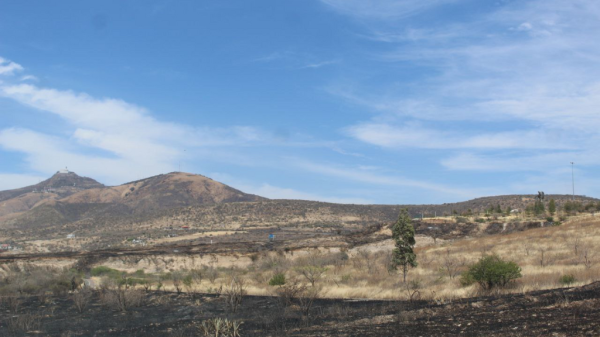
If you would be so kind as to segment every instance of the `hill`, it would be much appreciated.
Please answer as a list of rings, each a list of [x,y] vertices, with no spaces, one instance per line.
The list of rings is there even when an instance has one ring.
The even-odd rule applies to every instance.
[[[146,213],[159,210],[190,206],[205,205],[235,202],[249,202],[267,200],[266,198],[246,193],[201,175],[174,172],[167,174],[159,175],[113,187],[107,187],[85,190],[60,200],[63,204],[120,204],[125,206],[135,213]]]
[[[192,236],[209,231],[251,231],[269,228],[284,228],[296,230],[345,231],[361,230],[366,227],[394,222],[401,208],[407,208],[413,217],[431,218],[440,216],[473,214],[471,221],[491,207],[500,206],[503,211],[509,208],[522,210],[534,203],[535,195],[516,195],[485,197],[462,202],[437,205],[365,205],[339,204],[300,200],[271,200],[243,192],[204,176],[185,173],[172,173],[160,175],[112,187],[106,187],[89,178],[81,178],[73,172],[57,174],[40,184],[17,190],[1,192],[3,196],[16,196],[0,203],[0,227],[3,231],[2,240],[30,241],[35,240],[62,240],[69,234],[76,233],[78,237],[93,238],[94,245],[106,246],[120,244],[127,238],[143,237],[161,240],[172,233],[173,228],[186,228]],[[587,210],[600,209],[597,199],[576,195],[576,201],[593,207]],[[559,208],[573,197],[568,195],[547,195],[547,199],[555,199]],[[466,235],[473,228],[457,231]],[[435,233],[440,237],[445,233]]]
[[[73,172],[66,170],[59,171],[50,178],[35,185],[25,187],[6,191],[0,191],[0,217],[29,210],[41,203],[53,200],[58,200],[87,189],[98,188],[104,188],[104,185],[90,178],[80,176]]]

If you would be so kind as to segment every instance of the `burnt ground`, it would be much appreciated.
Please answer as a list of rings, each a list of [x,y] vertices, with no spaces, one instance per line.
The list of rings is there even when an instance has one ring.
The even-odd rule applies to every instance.
[[[590,285],[578,288],[546,290],[515,295],[486,296],[439,303],[428,301],[383,301],[320,299],[315,302],[307,318],[302,315],[297,305],[283,306],[278,297],[245,296],[237,312],[233,313],[228,309],[224,298],[216,295],[196,295],[156,292],[147,293],[143,304],[123,312],[111,307],[100,301],[98,293],[94,295],[81,314],[76,309],[70,296],[55,297],[43,299],[36,297],[23,298],[16,312],[5,300],[0,312],[0,336],[200,336],[198,326],[202,320],[218,317],[242,321],[241,336],[459,336],[600,336],[600,281]],[[10,330],[15,320],[28,315],[35,320],[29,332]]]

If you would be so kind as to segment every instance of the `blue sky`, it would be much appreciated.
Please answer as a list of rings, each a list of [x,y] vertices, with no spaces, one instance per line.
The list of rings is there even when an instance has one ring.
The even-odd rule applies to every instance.
[[[452,0],[360,0],[152,1],[40,2],[33,6],[24,2],[4,2],[0,15],[0,190],[32,184],[64,167],[110,185],[177,170],[202,174],[249,192],[273,198],[311,199],[335,202],[401,204],[454,202],[480,196],[538,192],[567,194],[571,192],[571,161],[575,162],[576,193],[599,196],[600,60],[600,47],[595,41],[600,31],[600,2],[588,0],[498,1]]]

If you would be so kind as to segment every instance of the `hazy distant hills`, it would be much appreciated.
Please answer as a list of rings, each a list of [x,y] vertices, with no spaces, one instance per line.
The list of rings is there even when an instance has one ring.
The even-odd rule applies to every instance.
[[[76,209],[80,208],[82,213],[86,212],[93,205],[107,207],[116,211],[117,215],[124,213],[143,213],[172,208],[232,202],[243,202],[267,200],[261,197],[245,193],[203,176],[183,173],[173,173],[160,175],[114,187],[107,187],[90,178],[82,177],[73,172],[59,171],[49,179],[32,186],[0,192],[0,217],[8,215],[27,211],[41,207],[45,209],[52,208],[59,213],[64,213],[66,209],[70,213],[77,213]]]
[[[479,198],[463,202],[437,205],[354,205],[295,200],[272,200],[243,192],[203,176],[185,173],[171,173],[152,177],[112,187],[105,186],[90,178],[81,177],[74,173],[64,171],[36,185],[14,190],[0,192],[0,227],[8,230],[15,235],[52,237],[54,233],[64,233],[86,229],[90,234],[122,228],[134,231],[138,228],[153,228],[167,225],[230,228],[242,228],[246,226],[361,226],[394,221],[401,207],[406,207],[415,218],[422,214],[426,217],[450,215],[455,211],[460,214],[470,209],[473,213],[482,212],[489,207],[499,205],[505,211],[507,207],[522,209],[534,202],[534,195],[511,195]],[[559,206],[573,197],[566,195],[546,195],[547,199],[554,198]],[[597,201],[592,198],[577,196],[577,200],[584,202]]]

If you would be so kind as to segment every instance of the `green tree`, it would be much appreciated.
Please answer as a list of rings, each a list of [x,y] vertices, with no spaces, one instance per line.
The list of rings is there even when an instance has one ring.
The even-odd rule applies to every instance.
[[[286,280],[285,275],[284,273],[277,273],[270,279],[269,284],[271,286],[282,286],[286,284]]]
[[[545,211],[545,207],[544,203],[540,200],[537,200],[534,205],[534,209],[533,210],[535,215],[539,215],[544,213]]]
[[[478,282],[483,289],[491,289],[495,287],[501,287],[505,286],[515,279],[522,277],[521,272],[521,268],[515,263],[511,261],[505,261],[496,255],[483,256],[477,263],[469,267],[469,269],[462,276],[461,283],[465,285],[474,282]]]
[[[495,210],[495,213],[501,214],[502,212],[502,210],[500,204],[497,204],[497,206]]]
[[[395,271],[399,266],[402,268],[403,276],[403,282],[406,282],[406,276],[410,267],[417,267],[416,255],[413,250],[415,243],[415,231],[411,221],[411,217],[406,209],[402,209],[399,214],[398,220],[394,225],[392,231],[392,236],[395,242],[395,247],[392,253],[392,266]]]
[[[548,210],[551,215],[554,215],[556,211],[556,206],[554,198],[549,201]]]

